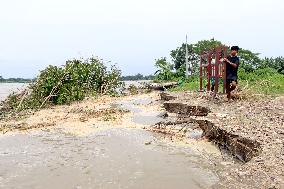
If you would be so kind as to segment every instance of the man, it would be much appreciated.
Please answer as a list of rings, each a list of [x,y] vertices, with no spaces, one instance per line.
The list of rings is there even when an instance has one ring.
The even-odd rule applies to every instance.
[[[237,82],[238,76],[238,69],[240,62],[239,57],[237,56],[239,49],[239,47],[237,46],[232,46],[231,49],[231,56],[227,57],[229,58],[224,58],[224,63],[226,63],[226,88],[227,96],[228,100],[231,100],[231,92],[236,88],[238,81]]]

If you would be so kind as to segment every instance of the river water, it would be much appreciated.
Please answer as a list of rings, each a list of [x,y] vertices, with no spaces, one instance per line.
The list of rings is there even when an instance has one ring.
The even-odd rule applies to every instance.
[[[145,145],[145,141],[154,140],[155,136],[150,133],[141,130],[133,129],[111,129],[84,137],[79,137],[63,134],[59,130],[55,132],[44,131],[31,134],[20,134],[13,136],[5,136],[0,139],[0,150],[0,188],[31,189],[31,188],[48,189],[48,188],[59,189],[87,188],[104,189],[120,188],[155,189],[189,188],[193,189],[209,187],[218,181],[216,175],[206,167],[207,163],[198,155],[190,151],[190,149],[184,150],[172,147],[165,143],[159,142],[149,145]]]
[[[29,84],[19,83],[0,83],[0,101],[4,100],[8,95],[14,92],[18,92],[24,89]],[[144,82],[145,83],[149,83],[151,81],[146,81],[140,80],[142,81],[124,81],[125,85],[125,87],[129,87],[130,85],[134,85],[138,87],[142,86]]]
[[[215,170],[207,159],[199,153],[193,150],[188,146],[180,146],[161,140],[161,135],[154,134],[141,129],[129,128],[114,128],[91,133],[85,136],[79,136],[64,132],[61,127],[56,127],[52,128],[45,128],[25,133],[11,133],[0,136],[0,189],[47,189],[51,188],[56,189],[123,189],[131,188],[142,189],[169,189],[176,188],[181,189],[185,188],[196,189],[207,188],[218,182],[218,177]],[[148,99],[135,99],[135,102],[118,102],[114,105],[124,106],[133,112],[133,121],[150,125],[160,120],[155,113],[146,112],[144,116],[136,105],[156,103]],[[6,94],[3,91],[15,91],[23,85],[14,85],[10,88],[2,84],[2,94]],[[93,127],[99,127],[94,124]],[[135,113],[139,112],[139,116]],[[151,141],[148,146],[148,141]]]
[[[28,84],[18,83],[0,83],[0,101],[4,100],[8,95],[14,92],[18,92],[24,89],[27,85]]]

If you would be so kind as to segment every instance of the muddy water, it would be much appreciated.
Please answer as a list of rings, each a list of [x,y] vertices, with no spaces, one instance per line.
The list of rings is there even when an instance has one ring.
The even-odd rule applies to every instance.
[[[181,150],[172,148],[165,143],[155,142],[156,137],[145,131],[134,129],[110,129],[85,137],[78,137],[61,133],[60,130],[54,132],[48,131],[44,131],[31,134],[18,134],[14,136],[8,136],[1,137],[0,150],[0,188],[39,188],[43,189],[52,188],[159,188],[163,189],[172,188],[202,188],[207,187],[215,183],[218,179],[211,171],[206,169],[206,163],[201,166],[202,158],[194,153],[188,156],[189,152],[185,152]],[[152,145],[145,145],[145,141],[153,141]]]
[[[0,101],[4,100],[7,96],[13,92],[18,92],[24,89],[27,85],[28,84],[18,83],[0,83]]]
[[[143,189],[156,189],[189,188],[194,189],[207,188],[219,181],[215,171],[206,158],[188,146],[181,146],[173,144],[161,139],[161,135],[154,134],[141,129],[117,128],[107,129],[93,132],[85,136],[80,136],[68,133],[61,127],[55,127],[26,133],[9,134],[0,136],[0,188],[29,189],[47,189],[51,188],[56,189],[94,189],[132,188]],[[133,121],[147,125],[158,121],[161,119],[158,115],[159,112],[146,112],[139,108],[138,105],[148,105],[154,102],[146,98],[144,99],[134,99],[130,101],[118,102],[113,106],[124,106],[134,112]]]
[[[135,113],[132,118],[132,121],[139,124],[146,125],[152,125],[159,122],[165,120],[160,116],[161,114],[161,112],[157,111],[149,111],[143,112],[141,108],[140,108],[137,106],[149,105],[157,103],[150,98],[135,98],[129,101],[119,101],[113,104],[112,103],[113,107],[117,107],[128,110]]]

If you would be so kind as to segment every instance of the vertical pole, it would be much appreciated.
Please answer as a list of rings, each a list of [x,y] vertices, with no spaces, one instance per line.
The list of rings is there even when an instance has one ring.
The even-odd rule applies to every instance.
[[[203,73],[203,58],[201,53],[200,58],[200,91],[202,91],[202,81],[203,77],[202,79]]]
[[[218,92],[219,84],[219,72],[220,56],[220,49],[218,48],[216,48],[215,53],[215,60],[216,58],[215,66],[215,79],[214,94],[214,98]]]
[[[223,77],[222,75],[223,79],[223,93],[224,93],[228,92],[226,90],[226,80],[227,82],[226,75],[227,63],[223,63],[224,70],[223,73]],[[227,47],[224,47],[223,49],[224,53],[224,57],[223,58],[227,57]]]
[[[212,53],[213,52],[209,51],[207,57],[208,55],[207,60],[208,58],[207,74],[207,91],[210,91],[210,85],[211,87],[210,82],[212,74],[212,64],[211,66],[212,58]]]
[[[186,75],[186,79],[188,79],[189,73],[188,74],[189,69],[188,60],[188,53],[187,40],[187,34],[186,37],[186,52],[185,59],[186,69],[185,73]]]

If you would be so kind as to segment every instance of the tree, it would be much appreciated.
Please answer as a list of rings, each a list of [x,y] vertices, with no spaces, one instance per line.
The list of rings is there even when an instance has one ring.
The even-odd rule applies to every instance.
[[[172,59],[173,63],[174,61],[174,66],[175,70],[178,70],[181,66],[185,64],[186,48],[186,44],[184,43],[180,46],[182,47],[177,47],[176,49],[171,51],[170,55]],[[189,54],[188,61],[190,61],[197,58],[195,56],[195,55],[193,51],[193,45],[187,45],[188,51],[188,56]]]
[[[282,57],[270,58],[260,59],[259,54],[246,49],[240,49],[238,55],[240,58],[240,67],[243,72],[246,73],[257,71],[258,69],[265,68],[272,68],[276,70],[280,73],[284,74],[284,58]],[[186,67],[185,63],[186,49],[186,44],[184,43],[180,46],[170,52],[170,55],[174,65],[167,63],[165,59],[160,59],[156,63],[156,67],[159,63],[160,70],[156,73],[162,74],[158,76],[165,76],[163,79],[164,81],[166,77],[167,79],[166,75],[171,73],[171,79],[185,79],[185,71]],[[219,46],[227,46],[220,41],[213,39],[207,40],[201,40],[196,43],[187,45],[188,51],[188,60],[190,64],[190,70],[194,77],[199,74],[199,70],[200,54],[205,51],[209,51]],[[172,69],[168,66],[171,65]]]
[[[141,74],[139,73],[135,75],[136,79],[139,80],[143,80],[144,78],[145,77]]]
[[[193,49],[194,53],[198,56],[205,51],[213,50],[215,48],[219,46],[223,45],[220,41],[216,40],[213,38],[209,40],[203,40],[196,42],[198,43],[193,44]]]
[[[196,74],[198,71],[198,63],[200,59],[199,57],[202,52],[214,49],[214,48],[219,46],[223,44],[219,41],[217,41],[213,38],[214,39],[206,40],[201,40],[194,44],[189,44],[187,45],[188,51],[188,56],[189,54],[188,60],[190,64],[190,68],[193,74]],[[180,46],[182,47],[177,47],[176,49],[171,51],[170,55],[174,64],[174,69],[175,67],[177,77],[181,77],[184,76],[186,67],[185,64],[186,48],[186,44],[184,43]]]
[[[259,53],[254,53],[249,50],[244,49],[240,49],[238,55],[240,58],[240,68],[244,68],[246,72],[251,72],[255,70],[260,67],[261,63],[261,59],[259,57]]]
[[[157,58],[155,65],[158,69],[155,73],[156,79],[159,80],[170,80],[174,79],[174,66],[168,62],[167,61],[165,57],[162,58],[158,59]]]
[[[4,79],[1,75],[0,77],[0,82],[3,82],[4,80]]]
[[[240,67],[245,69],[246,72],[251,72],[256,69],[260,67],[261,63],[261,59],[259,57],[259,53],[255,53],[249,50],[243,49],[241,48],[239,51],[238,55],[240,58],[241,62]],[[222,45],[226,46],[221,42],[212,38],[214,39],[207,40],[203,40],[199,41],[195,44],[193,46],[194,53],[196,53],[196,56],[200,55],[202,52],[214,49],[215,48]]]
[[[282,57],[270,58],[265,57],[261,62],[260,68],[272,68],[278,71],[278,73],[284,74],[284,57],[280,56]]]
[[[174,63],[174,67],[176,72],[176,77],[184,77],[185,75],[186,67],[185,63],[186,61],[185,56],[186,58],[186,45],[184,42],[182,45],[174,50],[171,51],[170,55]],[[189,70],[193,75],[196,71],[196,67],[198,67],[196,63],[197,63],[198,59],[198,54],[194,53],[194,49],[192,44],[187,44],[188,54]]]
[[[277,70],[279,73],[284,74],[284,57],[280,56],[282,57],[277,57],[274,59],[273,59],[271,67]]]
[[[121,79],[123,81],[129,81],[144,80],[153,80],[154,78],[154,76],[153,75],[143,76],[143,75],[139,73],[135,75],[125,76],[121,76],[120,80]]]

